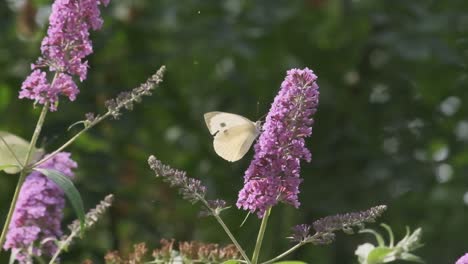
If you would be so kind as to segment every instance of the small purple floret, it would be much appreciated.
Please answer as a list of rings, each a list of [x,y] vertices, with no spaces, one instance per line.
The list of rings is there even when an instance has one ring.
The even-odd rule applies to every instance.
[[[300,161],[305,160],[309,162],[312,155],[305,145],[305,138],[311,136],[313,120],[311,116],[315,113],[318,104],[319,88],[316,82],[317,77],[309,68],[304,69],[292,69],[288,71],[286,76],[266,118],[262,133],[255,147],[255,156],[244,176],[244,187],[239,193],[237,206],[251,212],[256,212],[260,218],[267,208],[275,205],[279,202],[287,203],[297,208],[300,204],[298,198],[299,186],[302,181],[300,177]]]
[[[61,226],[61,221],[63,217],[63,211],[65,204],[64,192],[54,183],[38,172],[33,171],[26,179],[21,189],[4,246],[5,251],[9,249],[17,253],[16,259],[21,263],[30,263],[31,257],[45,255],[51,256],[57,249],[56,244],[51,240],[42,244],[45,239],[57,239],[62,235]],[[38,167],[44,168],[53,169],[58,171],[71,178],[75,175],[72,170],[78,165],[70,158],[71,153],[61,152]]]

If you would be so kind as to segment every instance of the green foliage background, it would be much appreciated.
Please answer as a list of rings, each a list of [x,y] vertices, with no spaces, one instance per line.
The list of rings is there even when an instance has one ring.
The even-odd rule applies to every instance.
[[[50,152],[76,131],[67,132],[67,127],[88,112],[103,112],[105,100],[142,82],[164,63],[168,67],[163,86],[119,120],[104,122],[68,149],[79,164],[76,181],[88,209],[109,193],[115,193],[115,205],[105,219],[63,256],[63,263],[77,263],[87,258],[100,262],[106,251],[116,249],[128,252],[134,243],[145,241],[153,248],[161,238],[227,243],[228,239],[212,219],[197,219],[198,208],[182,200],[177,193],[151,174],[145,159],[151,154],[203,181],[209,186],[209,197],[223,197],[233,204],[243,183],[242,176],[252,156],[252,151],[241,161],[231,164],[219,158],[212,149],[212,140],[203,121],[203,113],[214,110],[238,113],[255,120],[267,112],[288,68],[309,67],[318,75],[321,95],[313,136],[307,143],[313,154],[313,163],[303,165],[300,210],[284,206],[274,208],[264,247],[264,257],[276,255],[288,247],[287,236],[292,225],[310,223],[322,216],[367,208],[379,204],[388,204],[388,211],[380,220],[391,225],[397,234],[403,236],[405,225],[423,228],[425,246],[417,252],[429,263],[452,263],[467,250],[468,188],[467,168],[468,158],[467,58],[468,54],[468,2],[455,0],[439,1],[304,0],[296,1],[199,0],[187,1],[113,0],[108,8],[104,9],[105,23],[102,30],[92,34],[94,47],[88,79],[80,85],[81,92],[76,102],[61,101],[59,111],[48,115],[40,143]],[[29,1],[31,9],[13,7],[14,0],[0,1],[0,128],[30,139],[39,111],[27,100],[17,100],[18,89],[39,53],[49,1]],[[325,247],[305,247],[290,257],[312,263],[356,263],[354,252],[358,244],[373,239],[367,235],[338,235],[336,243]],[[245,215],[233,207],[224,215],[242,243],[251,249],[259,220],[252,216],[243,228],[238,227]],[[0,177],[0,222],[5,217],[17,178],[3,173]],[[67,208],[65,225],[75,217]],[[7,256],[2,252],[0,263],[6,262]]]

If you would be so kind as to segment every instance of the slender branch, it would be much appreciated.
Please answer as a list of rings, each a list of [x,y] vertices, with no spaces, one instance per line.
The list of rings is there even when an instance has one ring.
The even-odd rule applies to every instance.
[[[22,163],[11,148],[10,146],[3,137],[4,136],[0,136],[0,139],[4,144],[7,148],[11,154],[15,159],[18,163],[21,169],[23,168],[24,164],[22,164]]]
[[[87,126],[86,126],[80,131],[76,134],[60,147],[39,161],[29,167],[33,168],[36,167],[50,159],[58,153],[60,152],[70,145],[80,136],[91,128],[93,127],[111,115],[111,114],[110,110],[107,113],[95,120]]]
[[[49,262],[49,264],[54,264],[56,260],[62,251],[70,244],[72,240],[78,233],[79,232],[72,231],[72,232],[67,238],[65,241],[61,241],[59,244],[59,247]]]
[[[0,238],[0,251],[2,250],[10,224],[16,204],[18,199],[22,184],[23,184],[26,178],[28,170],[25,168],[23,168],[20,173],[19,179],[14,194],[7,217],[4,224],[2,232]],[[43,107],[40,115],[33,135],[31,140],[25,160],[25,166],[29,163],[30,159],[43,125],[49,106],[47,102]]]
[[[257,264],[260,253],[261,248],[268,221],[271,211],[271,207],[270,207],[265,211],[261,224],[260,229],[258,234],[256,243],[254,251],[252,258],[252,264]]]
[[[262,263],[263,264],[268,264],[276,262],[281,259],[288,255],[299,248],[305,244],[307,243],[303,242],[300,242],[288,250],[277,256],[272,259]]]
[[[243,249],[238,242],[224,222],[217,212],[209,206],[208,202],[201,196],[199,196],[200,200],[203,202],[206,207],[212,214],[216,219],[218,222],[222,227],[231,240],[235,245],[238,250],[246,262],[247,264],[251,264],[251,262],[249,258]]]
[[[163,81],[163,76],[166,68],[163,64],[156,73],[151,76],[146,82],[135,88],[130,92],[126,92],[122,93],[115,99],[108,100],[106,103],[108,110],[103,116],[98,117],[88,124],[85,123],[85,127],[60,147],[54,151],[46,157],[29,167],[29,169],[36,167],[41,164],[50,159],[58,153],[62,151],[76,140],[79,136],[105,119],[110,116],[117,118],[120,114],[120,110],[124,108],[132,110],[134,102],[140,102],[142,97],[151,95],[151,91],[156,87]]]

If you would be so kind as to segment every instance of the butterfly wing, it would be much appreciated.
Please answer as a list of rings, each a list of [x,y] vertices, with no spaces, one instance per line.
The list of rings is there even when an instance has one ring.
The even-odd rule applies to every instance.
[[[214,135],[218,132],[234,127],[234,126],[250,124],[254,124],[252,121],[242,116],[235,114],[223,112],[209,112],[204,114],[204,118],[207,126],[211,134]]]
[[[232,162],[240,160],[248,151],[254,141],[258,135],[258,131],[255,126],[251,121],[250,123],[239,125],[234,126],[216,133],[213,143],[214,148],[216,153],[223,158],[228,161]]]

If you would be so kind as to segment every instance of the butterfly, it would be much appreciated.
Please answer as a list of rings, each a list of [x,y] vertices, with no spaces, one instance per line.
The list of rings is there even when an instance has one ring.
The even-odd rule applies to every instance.
[[[261,121],[254,122],[242,116],[235,114],[223,112],[218,112],[209,112],[204,114],[204,118],[207,126],[210,132],[214,137],[213,145],[216,153],[225,160],[232,162],[240,160],[248,151],[255,140],[261,132]]]

